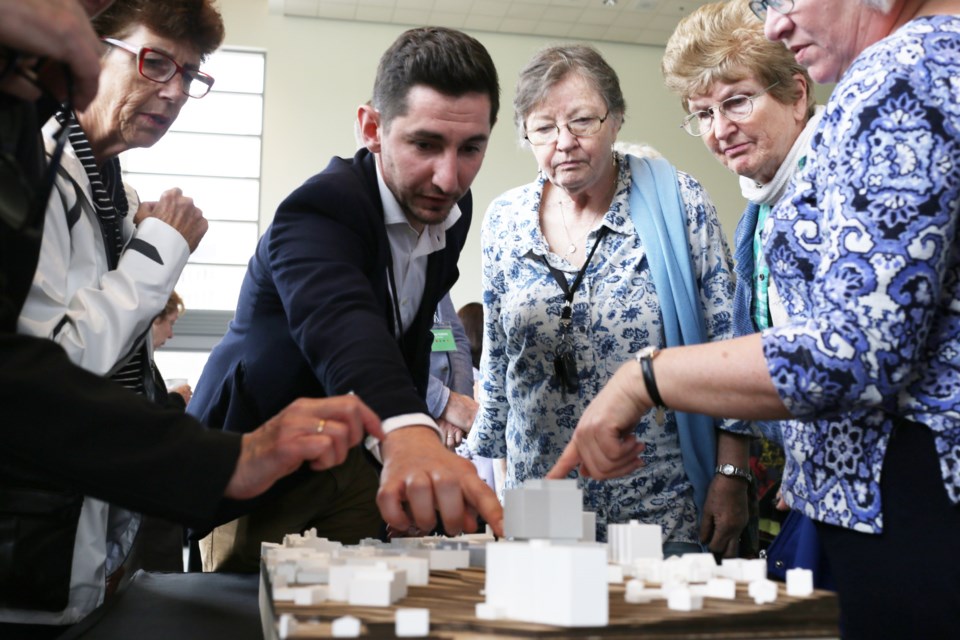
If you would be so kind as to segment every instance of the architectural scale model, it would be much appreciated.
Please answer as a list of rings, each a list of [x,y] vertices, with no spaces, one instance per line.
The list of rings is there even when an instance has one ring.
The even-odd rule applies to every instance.
[[[346,546],[316,536],[315,530],[286,536],[282,544],[263,543],[262,551],[273,599],[310,607],[327,601],[367,606],[390,606],[406,596],[408,587],[428,585],[430,571],[448,571],[468,567],[485,567],[485,601],[475,606],[478,619],[503,619],[570,627],[600,627],[608,625],[609,583],[625,583],[625,602],[640,604],[663,599],[671,610],[692,611],[703,607],[704,598],[736,599],[737,583],[748,584],[747,591],[757,604],[775,602],[781,585],[767,579],[766,560],[725,559],[719,567],[710,553],[663,558],[661,527],[635,522],[608,526],[609,545],[594,542],[593,518],[582,511],[582,493],[573,480],[536,480],[504,493],[505,530],[511,539],[496,541],[490,533],[449,538],[434,537],[393,539],[390,544],[368,539],[355,546]],[[395,633],[402,638],[429,634],[429,609],[398,609]],[[808,569],[787,570],[786,594],[797,598],[813,593],[813,575]],[[360,633],[360,621],[349,616],[333,621],[333,636],[350,637]],[[294,634],[298,625],[293,616],[283,615],[277,624],[280,639]]]

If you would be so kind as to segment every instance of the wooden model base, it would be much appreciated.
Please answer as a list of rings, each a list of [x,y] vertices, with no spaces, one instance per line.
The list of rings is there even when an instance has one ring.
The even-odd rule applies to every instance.
[[[391,607],[358,607],[336,602],[328,602],[313,606],[298,606],[290,602],[272,601],[266,570],[261,571],[260,607],[265,639],[278,639],[277,624],[281,615],[292,614],[298,622],[296,631],[288,637],[298,639],[331,637],[331,621],[347,614],[362,620],[362,638],[394,638],[395,610],[404,607],[419,607],[430,609],[430,638],[466,640],[544,637],[555,638],[619,637],[624,638],[641,636],[646,640],[693,638],[705,640],[763,638],[837,638],[839,610],[835,593],[817,590],[810,598],[787,597],[782,584],[776,603],[757,605],[747,594],[747,584],[738,584],[736,601],[705,598],[702,610],[687,612],[669,611],[665,599],[646,604],[629,604],[624,599],[625,585],[610,584],[609,625],[601,628],[564,628],[505,620],[479,620],[475,614],[475,606],[484,600],[481,591],[484,587],[485,574],[482,569],[464,569],[456,571],[431,571],[429,586],[409,587],[408,596]]]

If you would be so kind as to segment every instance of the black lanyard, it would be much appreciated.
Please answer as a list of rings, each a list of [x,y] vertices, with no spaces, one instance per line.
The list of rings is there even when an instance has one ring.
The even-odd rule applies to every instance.
[[[551,266],[545,256],[539,256],[557,283],[563,291],[565,304],[561,314],[560,323],[560,342],[555,349],[553,362],[554,372],[553,382],[558,385],[565,401],[567,392],[576,393],[579,387],[579,375],[574,350],[570,340],[570,330],[572,323],[572,303],[575,293],[583,279],[586,271],[595,252],[609,228],[604,226],[599,231],[594,245],[587,256],[586,260],[576,276],[572,285],[568,284],[564,273]]]
[[[404,332],[400,308],[396,283],[394,275],[392,252],[388,251],[387,273],[388,277],[388,288],[390,291],[395,323],[396,338],[402,351],[404,346]]]
[[[586,271],[596,250],[599,246],[603,238],[610,229],[603,225],[598,232],[596,241],[588,254],[586,259],[576,276],[572,284],[568,284],[565,274],[551,265],[549,263],[545,256],[540,256],[541,260],[546,266],[554,279],[561,288],[565,294],[564,299],[566,303],[561,315],[561,325],[565,320],[569,325],[572,315],[572,303],[575,293],[583,279]]]

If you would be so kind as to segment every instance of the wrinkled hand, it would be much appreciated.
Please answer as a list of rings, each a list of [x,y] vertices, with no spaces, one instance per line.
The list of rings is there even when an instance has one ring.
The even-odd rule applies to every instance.
[[[605,479],[624,476],[644,465],[638,455],[645,450],[645,445],[637,440],[633,432],[638,421],[651,407],[640,396],[637,390],[642,384],[640,365],[632,360],[619,369],[584,411],[571,439],[553,468],[547,475],[547,479],[563,479],[579,466],[581,476],[597,479]]]
[[[472,463],[446,450],[433,430],[427,427],[412,426],[393,431],[381,444],[384,463],[376,502],[384,519],[394,530],[405,531],[415,527],[423,531],[431,531],[436,525],[436,515],[438,511],[448,535],[476,531],[478,514],[491,526],[497,535],[503,535],[503,515],[501,506],[495,495],[479,476]]]
[[[303,462],[309,462],[311,468],[319,471],[343,463],[350,448],[357,445],[367,433],[381,439],[385,437],[378,417],[354,395],[319,399],[298,399],[255,431],[243,435],[240,456],[235,470],[225,490],[225,497],[237,499],[252,498],[267,490],[277,480],[299,468]],[[318,429],[322,422],[322,432]]]
[[[711,552],[726,558],[738,557],[740,537],[749,520],[748,486],[744,480],[737,478],[730,478],[716,474],[710,485],[705,501],[701,522],[700,541],[708,546]]]
[[[479,409],[479,404],[472,398],[468,396],[451,390],[448,401],[440,418],[448,422],[459,429],[464,433],[469,433]]]
[[[154,217],[168,224],[180,233],[188,244],[190,252],[194,252],[208,228],[208,222],[203,216],[202,211],[194,205],[192,198],[184,196],[179,188],[175,188],[165,191],[158,202],[142,202],[134,218],[134,222],[138,224],[147,217]]]
[[[84,109],[95,96],[98,86],[102,46],[90,24],[89,17],[77,0],[0,0],[0,43],[30,56],[42,57],[67,64],[74,80],[74,105],[80,110]],[[40,92],[36,85],[14,71],[0,85],[0,90],[27,100],[39,99]],[[50,77],[42,71],[36,81],[50,89],[59,101],[67,98],[61,71],[51,64]],[[35,59],[24,59],[20,71],[31,75]],[[92,13],[101,8],[104,3],[85,0],[84,4]],[[0,69],[7,60],[0,59]]]
[[[172,393],[176,393],[181,396],[188,405],[192,397],[192,390],[189,384],[184,384],[172,388],[167,391]]]
[[[446,420],[440,418],[436,421],[442,434],[442,441],[445,447],[452,451],[457,448],[466,436],[466,432]]]

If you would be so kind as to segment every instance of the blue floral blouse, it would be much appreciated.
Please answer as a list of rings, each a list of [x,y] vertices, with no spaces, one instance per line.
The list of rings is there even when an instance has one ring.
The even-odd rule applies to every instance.
[[[763,332],[763,349],[774,384],[787,407],[798,419],[783,423],[787,460],[783,489],[788,504],[817,520],[865,532],[883,531],[879,477],[895,415],[925,425],[933,430],[944,482],[951,501],[960,504],[960,254],[957,234],[960,183],[960,18],[940,16],[916,19],[861,53],[835,87],[806,165],[799,175],[792,194],[780,202],[764,227],[764,244],[772,274],[794,323]]]
[[[631,355],[648,344],[664,345],[658,301],[644,252],[628,212],[630,172],[628,163],[618,156],[619,173],[616,194],[600,225],[608,228],[573,299],[573,341],[580,377],[579,392],[563,394],[553,379],[553,352],[560,339],[559,320],[565,295],[542,261],[542,255],[572,283],[578,269],[550,250],[539,225],[539,206],[546,177],[541,173],[534,183],[508,191],[490,204],[482,228],[485,329],[481,370],[481,410],[468,438],[471,448],[484,457],[507,457],[506,488],[518,487],[527,478],[543,478],[558,459],[588,403]],[[697,517],[692,488],[683,469],[674,412],[667,411],[661,426],[652,410],[637,426],[636,433],[646,443],[645,466],[626,478],[608,481],[580,480],[587,510],[596,511],[598,540],[605,540],[606,525],[635,519],[663,526],[664,540],[693,543],[698,540]],[[732,337],[732,282],[729,252],[713,206],[701,186],[691,177],[680,172],[678,181],[686,208],[690,247],[710,339]],[[598,229],[588,235],[587,248],[596,243]],[[744,430],[750,427],[731,422],[728,429]]]

